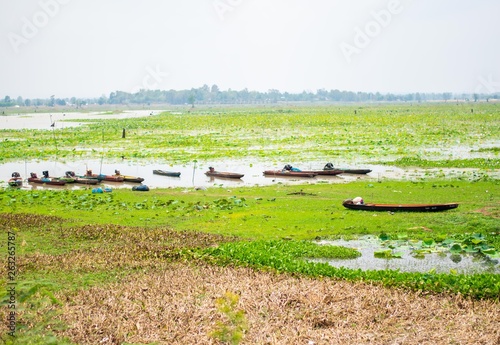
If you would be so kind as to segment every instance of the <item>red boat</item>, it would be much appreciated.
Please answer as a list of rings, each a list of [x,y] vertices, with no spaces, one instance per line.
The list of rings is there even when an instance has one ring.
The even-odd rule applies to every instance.
[[[36,183],[39,184],[54,185],[58,185],[62,186],[66,184],[66,181],[55,178],[45,178],[47,177],[40,178],[36,175],[38,174],[32,172],[31,174],[30,172],[30,177],[28,178],[28,182]]]
[[[210,166],[209,171],[205,172],[205,175],[212,177],[225,178],[239,179],[243,177],[245,175],[244,174],[228,172],[223,172],[215,171],[213,167],[211,167]]]
[[[87,178],[91,178],[96,179],[100,181],[119,182],[124,182],[124,177],[119,175],[113,175],[97,174],[93,174],[92,170],[87,170],[85,175],[81,176],[82,177]]]

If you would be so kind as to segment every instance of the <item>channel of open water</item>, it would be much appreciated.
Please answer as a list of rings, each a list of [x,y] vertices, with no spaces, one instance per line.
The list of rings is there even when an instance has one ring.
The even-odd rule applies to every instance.
[[[453,254],[448,251],[444,251],[425,254],[424,258],[417,258],[412,255],[412,249],[406,246],[399,248],[394,248],[394,251],[402,254],[402,258],[381,258],[375,257],[374,253],[379,250],[384,249],[388,249],[376,237],[370,236],[366,236],[356,240],[332,240],[334,241],[325,240],[316,242],[321,245],[331,245],[340,246],[357,249],[362,255],[355,259],[339,260],[341,259],[311,259],[311,261],[318,262],[325,262],[335,267],[343,267],[352,269],[373,270],[398,270],[402,272],[427,272],[432,271],[438,273],[449,273],[454,271],[463,274],[485,273],[500,274],[500,264],[498,259],[492,260],[480,254]]]

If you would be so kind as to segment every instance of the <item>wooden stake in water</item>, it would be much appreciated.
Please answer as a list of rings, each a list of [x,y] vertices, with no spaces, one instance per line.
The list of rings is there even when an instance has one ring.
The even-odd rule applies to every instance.
[[[194,181],[196,166],[197,161],[195,159],[194,162],[193,170],[192,183],[194,187]]]

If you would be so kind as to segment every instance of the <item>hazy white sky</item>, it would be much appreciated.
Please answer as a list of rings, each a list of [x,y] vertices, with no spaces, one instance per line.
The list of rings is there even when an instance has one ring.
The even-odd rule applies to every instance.
[[[0,0],[0,97],[47,98],[54,94],[57,98],[72,97],[97,97],[117,90],[133,92],[139,89],[185,89],[215,84],[221,89],[277,90],[292,92],[338,89],[342,90],[403,93],[410,92],[500,92],[500,0],[192,0],[21,0]]]

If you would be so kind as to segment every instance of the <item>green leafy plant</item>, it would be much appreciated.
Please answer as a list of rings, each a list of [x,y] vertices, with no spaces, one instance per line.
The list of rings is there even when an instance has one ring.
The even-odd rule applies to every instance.
[[[209,335],[226,344],[238,345],[244,337],[244,332],[248,329],[245,311],[237,308],[240,296],[232,292],[228,291],[221,297],[216,299],[215,304],[218,311],[222,314],[225,319],[224,321],[218,321],[214,330]]]

